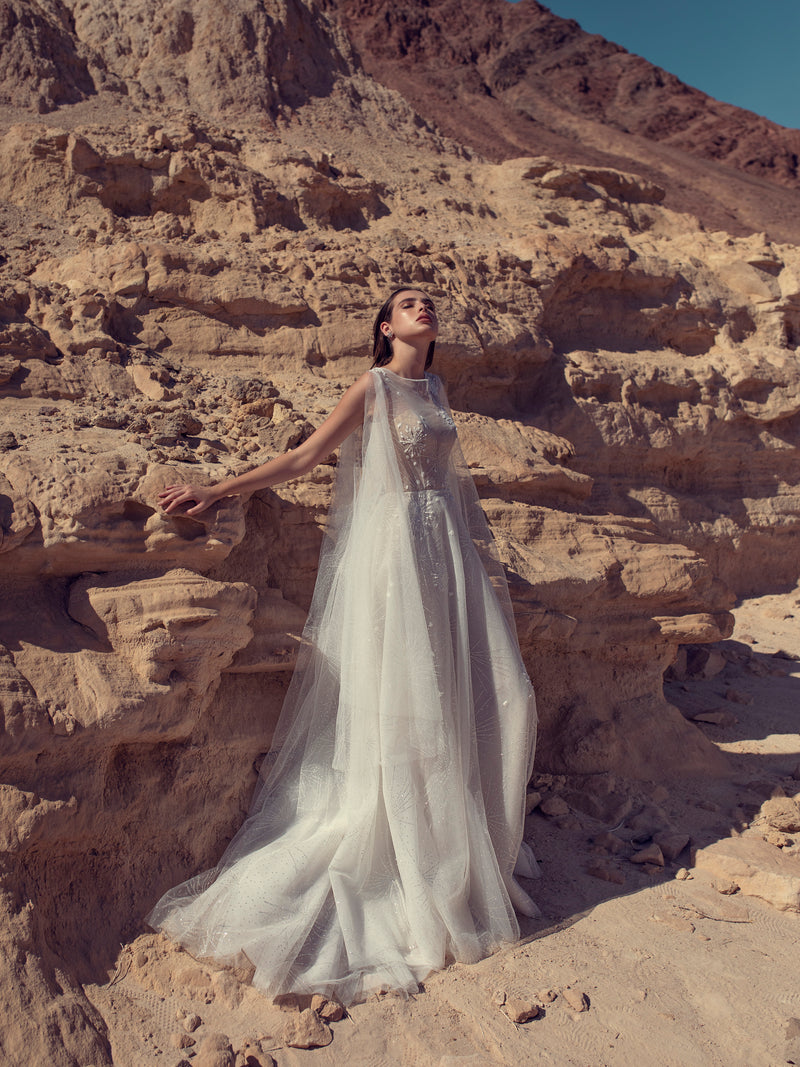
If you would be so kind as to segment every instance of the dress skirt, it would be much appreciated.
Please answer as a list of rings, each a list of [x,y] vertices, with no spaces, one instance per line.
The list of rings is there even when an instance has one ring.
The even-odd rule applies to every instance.
[[[147,920],[198,957],[254,967],[253,984],[268,993],[320,992],[350,1003],[380,989],[415,991],[426,975],[454,960],[474,963],[520,935],[511,896],[519,889],[512,875],[521,847],[525,789],[531,771],[535,704],[513,630],[473,541],[451,479],[434,476],[442,458],[421,478],[401,473],[399,486],[378,478],[364,494],[363,471],[336,550],[323,561],[298,668],[288,694],[275,751],[268,760],[251,811],[217,866],[165,894]],[[407,387],[383,374],[375,386],[385,404],[386,441],[406,459],[421,448],[450,455],[445,438],[454,434],[447,411],[419,388],[407,404]],[[425,443],[416,450],[402,439],[411,411],[422,412]]]

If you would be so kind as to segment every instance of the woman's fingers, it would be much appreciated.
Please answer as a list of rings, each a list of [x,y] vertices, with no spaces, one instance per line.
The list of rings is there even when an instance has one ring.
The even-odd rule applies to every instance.
[[[194,515],[199,514],[203,511],[206,510],[209,505],[208,502],[201,501],[194,506],[188,509],[186,513],[188,515]]]
[[[185,484],[177,485],[168,486],[158,494],[159,498],[179,495],[187,492],[191,492],[193,488],[191,485]]]
[[[189,509],[186,514],[198,514],[209,505],[203,487],[199,487],[188,484],[182,484],[167,487],[158,494],[158,501],[166,513],[170,513],[181,505],[187,502],[196,501],[195,507]]]

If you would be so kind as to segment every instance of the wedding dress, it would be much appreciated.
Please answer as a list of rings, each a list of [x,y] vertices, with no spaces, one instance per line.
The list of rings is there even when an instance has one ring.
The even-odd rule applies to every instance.
[[[460,454],[455,425],[437,376],[412,381],[381,367],[372,371],[363,427],[344,442],[316,587],[295,672],[250,813],[216,867],[167,892],[146,919],[196,956],[253,966],[253,984],[271,995],[290,991],[334,994],[346,1005],[379,989],[417,990],[420,980],[452,960],[475,962],[520,935],[514,907],[535,914],[535,905],[516,882],[513,871],[533,876],[536,862],[522,840],[525,788],[530,776],[535,736],[535,698],[520,655],[504,576],[471,478]]]

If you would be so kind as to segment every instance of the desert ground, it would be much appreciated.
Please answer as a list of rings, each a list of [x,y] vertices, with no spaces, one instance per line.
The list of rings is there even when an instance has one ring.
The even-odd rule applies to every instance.
[[[800,936],[800,751],[797,729],[800,700],[800,592],[749,599],[735,610],[736,628],[729,640],[707,648],[719,673],[669,682],[670,696],[726,755],[730,772],[713,777],[647,783],[608,776],[605,795],[581,792],[582,782],[566,776],[538,775],[532,784],[558,815],[532,810],[525,830],[543,868],[541,880],[527,883],[544,912],[540,920],[522,919],[522,940],[474,966],[454,964],[429,978],[417,996],[379,995],[353,1007],[318,1038],[331,1043],[308,1050],[289,1046],[303,1003],[281,1010],[246,984],[246,976],[199,963],[158,935],[145,933],[122,948],[110,981],[86,988],[108,1024],[115,1065],[137,1067],[215,1064],[209,1046],[237,1054],[236,1064],[323,1065],[355,1064],[373,1067],[402,1063],[431,1067],[511,1067],[516,1064],[552,1064],[573,1067],[761,1067],[800,1062],[800,992],[796,976]],[[634,863],[655,839],[665,843],[663,862]],[[513,1022],[503,1005],[504,997],[518,1010],[539,1009],[529,1022]]]

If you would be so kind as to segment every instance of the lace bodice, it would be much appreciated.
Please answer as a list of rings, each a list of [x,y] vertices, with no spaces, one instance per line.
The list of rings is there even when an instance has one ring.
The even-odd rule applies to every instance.
[[[456,425],[439,398],[438,379],[430,374],[420,380],[403,378],[387,368],[380,368],[379,372],[387,386],[391,431],[395,443],[401,476],[406,491],[447,490],[450,454],[457,437]]]

